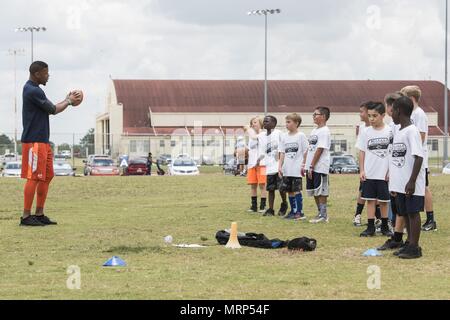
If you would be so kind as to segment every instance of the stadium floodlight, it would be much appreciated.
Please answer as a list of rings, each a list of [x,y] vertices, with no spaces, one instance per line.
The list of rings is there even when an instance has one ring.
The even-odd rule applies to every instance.
[[[277,14],[281,13],[281,9],[264,9],[260,10],[256,10],[250,11],[246,14],[251,15],[264,15],[265,17],[265,68],[264,87],[264,115],[267,115],[267,16],[270,14]]]
[[[32,26],[30,27],[19,27],[15,29],[15,32],[30,32],[31,34],[31,62],[35,61],[34,60],[34,49],[33,51],[34,43],[34,32],[38,32],[40,31],[44,32],[48,29],[45,27]]]

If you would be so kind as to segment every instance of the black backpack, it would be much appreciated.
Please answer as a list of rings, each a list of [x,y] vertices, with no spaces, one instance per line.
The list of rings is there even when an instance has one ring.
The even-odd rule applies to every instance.
[[[264,234],[248,233],[243,234],[238,234],[238,240],[241,246],[245,246],[259,248],[272,249],[286,247],[287,242],[279,239],[275,239],[269,240]],[[216,239],[220,245],[224,245],[228,242],[230,235],[227,231],[221,230],[216,233]]]
[[[317,245],[317,241],[315,239],[304,237],[296,238],[289,240],[284,241],[276,238],[269,240],[264,234],[248,233],[243,234],[238,234],[238,240],[241,246],[245,246],[259,248],[270,249],[274,249],[287,247],[289,250],[310,251],[314,251]],[[230,234],[226,230],[221,230],[216,233],[216,238],[219,244],[224,245],[228,242]]]

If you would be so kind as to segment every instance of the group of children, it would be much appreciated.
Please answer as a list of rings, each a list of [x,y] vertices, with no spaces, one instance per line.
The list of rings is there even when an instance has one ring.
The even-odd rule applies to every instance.
[[[274,205],[275,193],[278,189],[281,200],[281,204],[278,214],[286,219],[301,220],[306,220],[303,210],[302,177],[306,177],[307,195],[314,196],[318,212],[316,217],[309,222],[314,223],[328,222],[327,208],[328,186],[328,177],[330,162],[329,150],[331,143],[331,137],[330,132],[326,124],[330,116],[330,110],[326,107],[317,107],[313,115],[314,123],[318,126],[311,133],[309,139],[299,129],[302,122],[301,116],[296,113],[288,114],[285,119],[287,132],[282,132],[276,128],[277,120],[274,116],[268,115],[263,120],[258,117],[253,118],[246,130],[249,136],[248,153],[248,166],[247,177],[248,183],[251,187],[252,201],[250,212],[258,212],[257,197],[258,185],[261,190],[261,200],[259,211],[265,216],[275,216]],[[266,210],[266,197],[268,193],[268,207]],[[288,213],[288,205],[287,198],[289,198],[290,208]]]
[[[421,93],[417,86],[408,86],[397,92],[387,95],[384,102],[367,102],[360,106],[361,118],[364,122],[360,127],[356,146],[359,150],[360,182],[360,190],[354,224],[361,225],[361,216],[365,203],[367,203],[367,228],[359,235],[363,237],[375,236],[376,230],[376,221],[380,220],[380,232],[389,238],[378,250],[397,249],[393,255],[406,259],[418,258],[422,256],[422,250],[419,244],[420,230],[429,231],[437,229],[432,207],[432,198],[428,186],[428,168],[427,139],[428,125],[425,112],[418,105]],[[265,216],[275,216],[274,206],[275,192],[279,190],[281,205],[278,214],[287,219],[302,220],[306,219],[303,209],[302,186],[302,177],[306,177],[306,190],[308,195],[314,197],[317,208],[317,215],[310,223],[321,223],[328,222],[327,203],[329,192],[329,179],[331,135],[327,123],[330,116],[330,109],[326,107],[317,107],[312,115],[316,126],[307,139],[304,133],[299,131],[302,119],[296,112],[285,117],[287,133],[276,129],[277,119],[269,114],[262,120],[257,117],[253,118],[246,130],[249,136],[247,177],[252,193],[252,203],[249,212],[258,212],[257,195],[258,185],[261,190],[261,199],[259,210]],[[426,209],[427,217],[425,224],[421,226],[420,212]],[[386,113],[393,119],[389,124],[384,123]],[[407,231],[407,239],[403,242],[403,235],[405,227]],[[291,210],[288,212],[287,194]],[[266,200],[267,192],[269,200],[266,210]]]

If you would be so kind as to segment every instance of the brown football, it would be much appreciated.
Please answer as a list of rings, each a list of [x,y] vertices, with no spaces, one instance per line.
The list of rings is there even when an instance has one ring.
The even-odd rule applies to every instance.
[[[79,98],[74,101],[73,101],[72,105],[75,106],[76,106],[80,105],[83,100],[83,91],[79,90],[73,90],[72,93],[79,93]]]

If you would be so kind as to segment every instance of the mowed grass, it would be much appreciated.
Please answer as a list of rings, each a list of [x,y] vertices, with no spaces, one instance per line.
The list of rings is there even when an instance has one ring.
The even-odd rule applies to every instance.
[[[277,217],[266,217],[245,212],[249,205],[249,191],[244,178],[224,175],[209,167],[204,174],[194,177],[95,177],[55,178],[52,183],[47,203],[47,215],[58,221],[58,225],[41,228],[24,228],[18,226],[22,203],[23,180],[0,178],[0,299],[450,299],[450,220],[448,206],[450,195],[450,176],[434,176],[431,180],[439,231],[421,235],[424,258],[410,261],[397,259],[389,251],[381,257],[362,257],[364,251],[382,244],[386,239],[381,236],[369,239],[358,238],[362,229],[352,225],[358,179],[356,175],[331,175],[331,195],[329,209],[330,223],[325,225],[312,225],[306,222],[286,221]],[[292,253],[284,249],[271,250],[247,248],[233,250],[217,245],[215,234],[218,230],[229,228],[232,221],[238,222],[239,231],[263,233],[270,238],[290,239],[305,236],[317,239],[318,246],[315,252]],[[81,270],[81,290],[67,289],[67,267],[77,265]],[[379,266],[381,271],[381,290],[367,289],[368,269],[371,265]],[[208,247],[199,249],[177,248],[165,244],[162,238],[172,234],[175,243],[203,244]],[[106,268],[101,265],[114,254],[128,262],[126,268]],[[312,199],[307,197],[304,201],[307,215],[310,219],[315,213]]]

